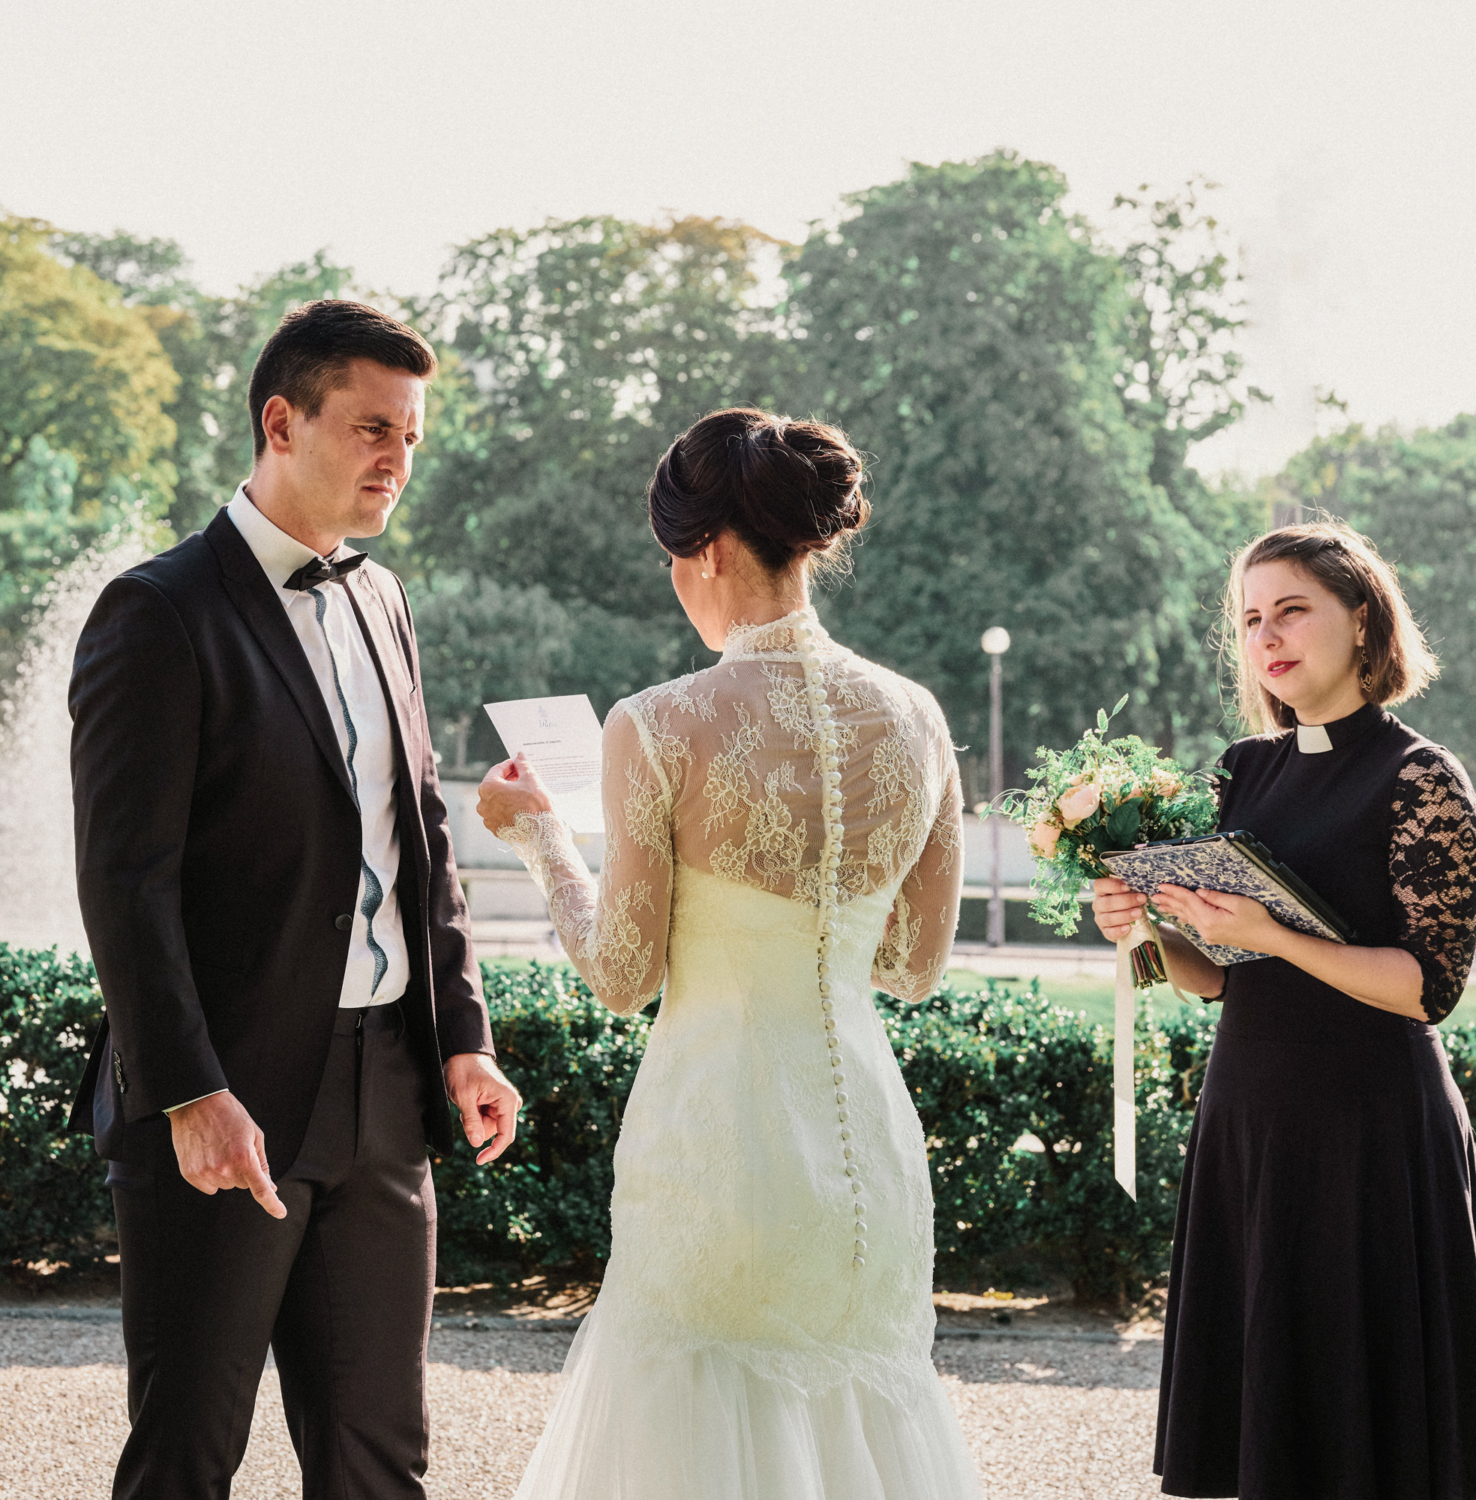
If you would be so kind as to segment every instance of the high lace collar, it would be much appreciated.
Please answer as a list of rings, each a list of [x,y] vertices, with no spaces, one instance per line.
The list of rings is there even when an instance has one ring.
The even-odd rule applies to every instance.
[[[814,608],[808,606],[773,621],[758,625],[736,622],[729,628],[721,658],[722,663],[770,657],[798,658],[800,645],[798,627],[807,625],[814,649],[824,651],[831,643],[831,638],[820,624]]]

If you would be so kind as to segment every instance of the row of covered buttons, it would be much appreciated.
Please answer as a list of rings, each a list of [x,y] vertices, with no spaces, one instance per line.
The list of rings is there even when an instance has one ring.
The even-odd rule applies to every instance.
[[[820,857],[820,926],[818,964],[818,983],[845,1162],[845,1173],[851,1184],[855,1217],[853,1266],[858,1269],[865,1266],[865,1206],[861,1198],[862,1186],[849,1122],[848,1099],[834,1013],[829,962],[835,929],[835,915],[838,899],[838,878],[843,832],[839,740],[827,693],[819,681],[809,626],[802,622],[797,631],[804,661],[808,698],[819,732],[824,840]]]

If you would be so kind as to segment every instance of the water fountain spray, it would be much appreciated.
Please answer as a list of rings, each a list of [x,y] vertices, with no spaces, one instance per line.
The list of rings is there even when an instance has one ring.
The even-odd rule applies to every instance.
[[[0,939],[14,946],[88,952],[76,890],[69,750],[71,726],[66,697],[76,643],[93,605],[109,580],[151,555],[138,521],[110,534],[60,572],[48,585],[13,678],[0,686]]]

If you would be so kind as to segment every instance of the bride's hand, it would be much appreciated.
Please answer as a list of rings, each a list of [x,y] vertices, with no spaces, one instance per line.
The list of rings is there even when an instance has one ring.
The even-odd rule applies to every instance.
[[[533,814],[553,811],[550,797],[538,774],[521,751],[514,759],[501,762],[491,767],[479,787],[478,813],[487,829],[495,834],[501,829],[511,826],[521,814]]]

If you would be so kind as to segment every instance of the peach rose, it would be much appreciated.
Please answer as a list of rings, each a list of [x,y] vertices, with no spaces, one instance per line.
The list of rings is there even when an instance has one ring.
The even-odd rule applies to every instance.
[[[1064,826],[1068,828],[1074,827],[1097,811],[1101,803],[1101,789],[1091,782],[1074,788],[1059,799],[1058,806]]]
[[[1041,858],[1048,859],[1052,858],[1062,830],[1052,823],[1042,820],[1032,828],[1028,837],[1028,841],[1034,850]]]

